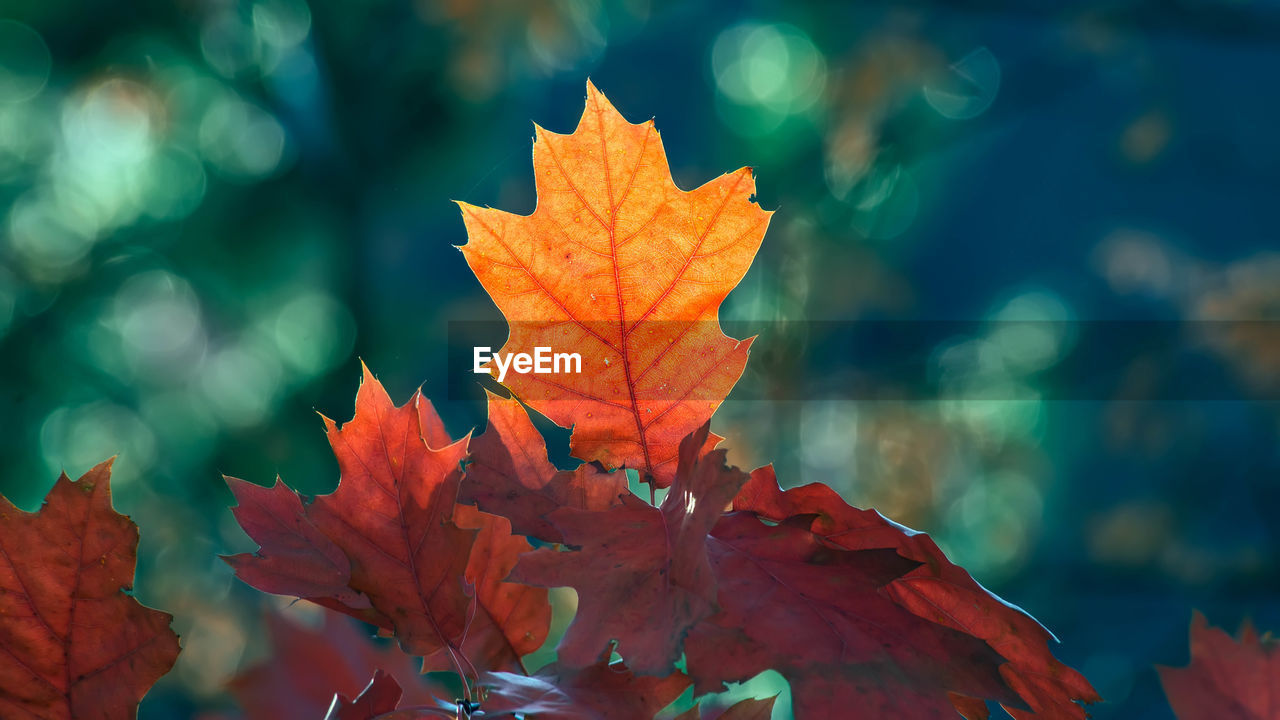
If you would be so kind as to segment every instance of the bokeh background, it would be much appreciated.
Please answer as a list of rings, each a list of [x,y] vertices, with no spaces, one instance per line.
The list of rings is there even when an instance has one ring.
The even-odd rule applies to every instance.
[[[761,205],[778,210],[758,259],[722,314],[760,338],[746,376],[715,422],[743,467],[774,461],[785,485],[824,480],[853,502],[930,533],[983,583],[1036,615],[1062,639],[1058,655],[1085,673],[1107,700],[1097,718],[1170,719],[1152,664],[1184,664],[1191,609],[1232,630],[1245,617],[1280,632],[1279,446],[1280,262],[1275,233],[1279,133],[1280,11],[1264,2],[775,2],[671,3],[643,0],[312,0],[0,0],[0,492],[32,510],[63,468],[74,477],[114,453],[116,506],[142,526],[137,597],[174,614],[185,649],[176,669],[145,700],[142,718],[180,718],[234,710],[222,685],[267,653],[260,630],[264,607],[282,605],[236,582],[217,554],[253,549],[231,518],[222,472],[267,484],[277,474],[305,493],[332,490],[338,474],[316,413],[349,418],[362,357],[400,401],[421,383],[456,435],[484,424],[482,400],[447,376],[447,323],[499,317],[454,246],[466,240],[454,199],[521,212],[532,211],[531,121],[564,133],[576,123],[588,75],[632,121],[656,117],[678,183],[687,189],[743,164],[756,167]],[[914,328],[919,372],[894,372],[899,346],[861,343],[851,355],[839,336],[863,322]],[[1099,356],[1098,348],[1152,326],[1166,342]],[[1054,369],[1084,354],[1100,383],[1056,379]],[[565,433],[548,433],[558,460],[567,462]],[[1224,319],[1260,322],[1210,333]]]

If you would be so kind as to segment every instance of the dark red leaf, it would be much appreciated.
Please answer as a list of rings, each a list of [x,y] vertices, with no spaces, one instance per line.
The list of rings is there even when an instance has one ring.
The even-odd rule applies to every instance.
[[[75,483],[62,473],[38,513],[25,513],[0,497],[0,651],[0,718],[133,720],[139,702],[153,684],[173,666],[179,652],[178,637],[170,628],[171,615],[143,606],[127,593],[134,581],[138,531],[129,518],[112,510],[110,484],[110,459],[87,472]]]
[[[336,693],[349,697],[358,694],[377,670],[395,679],[404,690],[404,702],[410,706],[433,702],[433,690],[418,673],[418,662],[393,646],[380,647],[345,618],[327,613],[321,629],[309,629],[276,614],[268,614],[265,621],[273,652],[269,658],[237,675],[228,686],[248,720],[312,720],[323,717]]]
[[[621,504],[619,496],[628,492],[625,475],[621,472],[609,473],[592,463],[584,463],[573,471],[559,471],[548,461],[545,443],[519,402],[488,393],[488,429],[471,443],[471,461],[460,489],[459,503],[475,503],[481,510],[508,518],[515,532],[549,542],[563,542],[560,533],[545,517],[561,507],[589,510],[603,510]]]
[[[257,555],[242,554],[224,558],[243,581],[264,592],[302,597],[329,608],[352,615],[372,624],[390,628],[392,622],[373,608],[368,597],[351,588],[351,566],[341,547],[321,532],[307,516],[301,498],[278,478],[271,487],[263,487],[232,477],[225,477],[226,481],[238,505],[231,510],[240,525],[262,548]]]
[[[378,670],[363,691],[353,701],[341,694],[336,695],[325,716],[325,720],[372,720],[376,717],[395,710],[400,700],[402,693],[401,687],[392,676]]]
[[[559,648],[559,660],[573,666],[588,666],[611,641],[618,641],[618,650],[635,671],[649,675],[667,675],[679,656],[682,639],[692,626],[715,612],[715,583],[707,557],[706,535],[747,478],[745,474],[724,464],[725,450],[713,451],[700,458],[696,455],[708,440],[707,424],[680,445],[680,462],[675,481],[659,509],[631,495],[624,495],[622,505],[600,512],[563,508],[547,517],[560,530],[567,544],[581,549],[566,553],[548,547],[522,557],[511,576],[513,580],[543,587],[574,587],[579,593],[578,611]]]
[[[1190,632],[1190,664],[1184,668],[1158,667],[1162,685],[1178,720],[1280,720],[1280,642],[1269,636],[1262,639],[1248,622],[1241,628],[1238,641],[1232,639],[1224,630],[1209,627],[1204,616],[1197,612],[1193,616]]]
[[[998,669],[1003,660],[980,640],[914,616],[880,592],[885,586],[917,565],[889,550],[848,551],[832,547],[807,529],[807,518],[796,518],[775,526],[763,523],[753,514],[741,512],[725,516],[716,526],[707,544],[718,587],[721,612],[692,630],[685,643],[689,674],[696,680],[699,693],[720,690],[723,682],[745,680],[767,669],[775,669],[790,681],[796,717],[805,720],[848,718],[851,706],[871,717],[892,717],[907,720],[956,717],[947,693],[958,692],[1016,702],[1016,696],[1002,683]]]
[[[874,511],[851,507],[826,485],[812,484],[782,492],[770,466],[754,470],[750,480],[734,501],[734,510],[749,511],[776,523],[793,518],[806,518],[810,529],[829,543],[848,550],[890,549],[920,565],[889,584],[884,590],[891,599],[918,616],[981,639],[1008,661],[999,669],[1007,685],[1016,691],[1028,709],[1013,706],[1005,708],[1017,719],[1081,720],[1088,715],[1080,703],[1095,703],[1101,699],[1081,674],[1061,663],[1052,654],[1047,644],[1057,639],[1029,615],[986,590],[963,569],[950,562],[929,536],[898,525]],[[981,703],[959,697],[955,706],[973,720],[986,717]]]

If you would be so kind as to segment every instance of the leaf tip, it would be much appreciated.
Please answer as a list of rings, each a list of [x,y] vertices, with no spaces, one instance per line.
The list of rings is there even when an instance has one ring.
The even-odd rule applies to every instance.
[[[386,389],[361,358],[362,377],[357,391],[355,405],[355,414],[359,415],[362,407],[368,407],[371,403],[375,406],[395,407]]]
[[[110,497],[110,478],[112,465],[117,456],[113,456],[92,467],[71,484],[85,494],[92,494],[101,486],[105,493]],[[71,482],[64,470],[58,479],[59,483],[66,481]]]

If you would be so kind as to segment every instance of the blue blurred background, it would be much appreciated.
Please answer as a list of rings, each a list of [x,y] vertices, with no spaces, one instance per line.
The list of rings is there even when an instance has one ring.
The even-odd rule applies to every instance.
[[[1279,159],[1280,6],[1257,1],[668,3],[645,0],[369,0],[345,3],[298,0],[0,0],[0,492],[34,509],[62,468],[74,476],[114,453],[116,505],[142,526],[138,598],[172,612],[185,649],[176,669],[144,702],[143,718],[186,717],[230,707],[223,683],[266,653],[258,628],[266,598],[237,582],[216,555],[254,548],[233,521],[220,473],[326,493],[338,479],[316,412],[348,419],[363,358],[401,402],[421,383],[456,436],[485,423],[480,393],[448,393],[447,322],[500,318],[454,246],[466,239],[453,199],[520,212],[532,211],[531,121],[563,133],[575,126],[589,76],[631,121],[656,118],[678,184],[687,189],[744,164],[756,167],[761,205],[778,210],[758,259],[721,314],[761,337],[742,383],[715,421],[740,466],[775,462],[784,485],[821,481],[907,525],[929,532],[984,584],[1045,622],[1062,640],[1058,656],[1084,672],[1107,700],[1097,718],[1170,719],[1152,664],[1184,664],[1191,609],[1232,630],[1245,617],[1280,632],[1279,446],[1280,260],[1274,231]],[[825,349],[855,322],[925,323],[926,372],[877,374]],[[1097,360],[1103,390],[1054,386],[1054,367],[1097,350],[1099,320],[1119,334],[1155,322],[1178,343]],[[1222,320],[1263,320],[1247,332],[1204,332]],[[796,378],[821,379],[831,394],[793,387]],[[554,452],[565,461],[565,433],[550,432]]]

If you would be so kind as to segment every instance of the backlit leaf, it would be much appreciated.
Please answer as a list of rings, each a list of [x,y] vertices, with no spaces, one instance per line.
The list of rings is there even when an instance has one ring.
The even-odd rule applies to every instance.
[[[240,578],[264,591],[301,597],[392,631],[406,653],[425,656],[425,670],[456,668],[461,654],[479,669],[519,669],[519,657],[538,648],[545,638],[551,615],[545,591],[503,583],[504,572],[529,545],[522,538],[512,537],[505,520],[464,507],[455,516],[455,505],[468,439],[447,443],[438,416],[418,392],[406,405],[397,408],[367,368],[357,397],[355,418],[342,426],[324,419],[342,476],[336,492],[305,503],[279,481],[271,490],[228,478],[240,505],[234,511],[244,530],[262,546],[256,554],[228,558]]]
[[[563,136],[537,127],[533,152],[538,207],[530,217],[460,203],[469,241],[462,248],[466,260],[507,320],[511,331],[501,353],[534,353],[537,347],[581,355],[581,373],[508,373],[503,381],[525,402],[563,427],[572,427],[571,450],[575,456],[610,468],[631,467],[664,488],[674,479],[679,441],[708,421],[743,371],[750,343],[725,337],[718,323],[720,303],[745,274],[761,242],[771,215],[754,204],[754,177],[749,167],[726,174],[692,191],[681,191],[673,182],[658,132],[652,122],[629,124],[595,87],[588,83],[586,107],[575,133]]]

